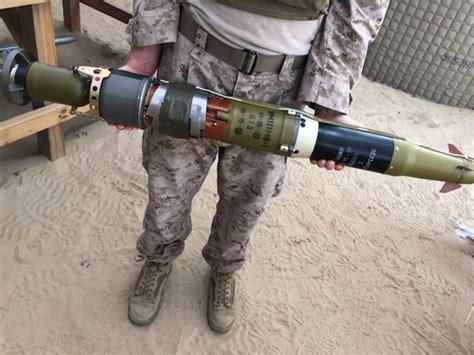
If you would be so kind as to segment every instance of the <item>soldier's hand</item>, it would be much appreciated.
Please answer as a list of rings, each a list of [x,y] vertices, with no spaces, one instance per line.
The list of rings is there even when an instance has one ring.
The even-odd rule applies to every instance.
[[[116,128],[116,129],[120,130],[131,131],[135,129],[134,127],[128,126],[121,124],[108,123],[109,126],[115,126]]]
[[[362,126],[361,123],[353,119],[349,116],[333,110],[317,105],[315,108],[315,115],[323,119],[331,120],[339,123],[356,126]],[[321,168],[325,168],[328,170],[334,170],[339,171],[343,170],[344,166],[343,164],[336,164],[336,161],[328,160],[321,159],[319,160],[311,160],[311,163]]]

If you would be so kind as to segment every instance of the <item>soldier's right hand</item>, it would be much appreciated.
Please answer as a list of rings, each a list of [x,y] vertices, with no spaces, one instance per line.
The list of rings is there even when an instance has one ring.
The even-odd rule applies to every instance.
[[[362,126],[361,123],[353,119],[349,116],[345,114],[340,113],[331,109],[327,108],[317,105],[315,105],[315,115],[323,119],[335,121],[335,122],[355,126]],[[330,160],[319,159],[321,160],[311,160],[311,164],[316,165],[321,168],[325,168],[328,170],[333,170],[340,171],[344,169],[344,164],[338,164],[334,161]]]

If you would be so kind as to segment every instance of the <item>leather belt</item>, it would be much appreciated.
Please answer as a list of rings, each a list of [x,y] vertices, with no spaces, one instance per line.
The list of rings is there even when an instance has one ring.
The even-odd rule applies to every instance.
[[[262,55],[255,51],[246,49],[238,49],[227,45],[210,34],[208,34],[205,49],[206,52],[239,70],[241,72],[248,75],[258,72],[280,72],[287,55]],[[179,25],[179,32],[186,38],[194,43],[196,34],[200,26],[193,18],[185,6],[181,6],[181,11]],[[294,56],[294,61],[291,69],[297,69],[304,68],[307,58],[306,54],[305,56]]]

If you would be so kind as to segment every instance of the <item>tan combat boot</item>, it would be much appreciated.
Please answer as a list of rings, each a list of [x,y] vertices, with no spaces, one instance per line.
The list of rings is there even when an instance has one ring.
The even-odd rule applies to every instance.
[[[235,291],[235,276],[233,272],[225,273],[221,273],[211,270],[208,303],[208,312],[207,310],[208,323],[211,329],[218,333],[227,333],[231,328],[235,319],[234,297]]]
[[[129,299],[128,316],[130,321],[136,325],[143,326],[152,322],[158,314],[162,292],[163,292],[164,286],[172,269],[171,264],[161,265],[147,261],[145,261],[135,286],[134,293]]]

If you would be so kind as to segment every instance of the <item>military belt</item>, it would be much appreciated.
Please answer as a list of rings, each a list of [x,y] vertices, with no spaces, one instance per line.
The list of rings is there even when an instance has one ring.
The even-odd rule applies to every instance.
[[[205,46],[205,51],[215,57],[232,66],[241,72],[248,75],[258,72],[280,72],[288,55],[263,55],[253,50],[245,49],[238,49],[227,45],[210,34],[208,34]],[[179,24],[179,32],[186,38],[194,43],[196,34],[200,26],[193,18],[186,8],[182,5]],[[306,54],[305,56],[294,56],[294,61],[291,69],[299,69],[304,68],[307,58]]]

